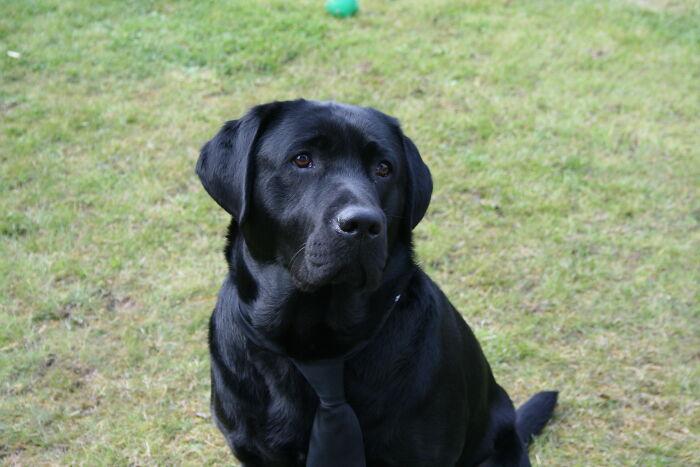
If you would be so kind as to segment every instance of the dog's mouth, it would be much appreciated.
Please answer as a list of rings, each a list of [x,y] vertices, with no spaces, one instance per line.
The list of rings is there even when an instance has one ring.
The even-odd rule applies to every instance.
[[[300,289],[308,292],[327,285],[335,285],[344,287],[357,292],[374,290],[380,285],[386,261],[385,248],[378,248],[374,245],[348,248],[342,245],[329,248],[320,242],[308,243],[304,251],[298,255],[290,265],[289,270],[296,286]]]
[[[360,290],[367,288],[369,280],[368,279],[369,275],[364,267],[358,265],[355,271],[350,272],[343,270],[339,271],[330,281],[331,284],[336,285],[346,285],[353,289]]]
[[[376,289],[380,283],[382,270],[377,273],[371,274],[364,268],[359,266],[350,271],[345,268],[338,270],[335,274],[324,277],[318,277],[311,280],[307,277],[293,276],[298,287],[305,292],[311,292],[321,287],[328,285],[340,286],[354,292],[370,291]]]

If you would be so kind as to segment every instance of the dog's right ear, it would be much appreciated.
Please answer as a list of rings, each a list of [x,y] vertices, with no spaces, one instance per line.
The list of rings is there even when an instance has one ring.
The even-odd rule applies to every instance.
[[[262,131],[263,121],[272,111],[276,103],[253,107],[243,118],[225,123],[217,135],[202,147],[196,166],[196,172],[209,195],[241,225],[246,217],[252,192],[253,172],[252,158],[256,142]]]

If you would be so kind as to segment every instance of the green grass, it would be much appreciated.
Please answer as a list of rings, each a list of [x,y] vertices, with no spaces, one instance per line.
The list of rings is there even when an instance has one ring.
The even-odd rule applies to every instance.
[[[428,215],[415,233],[419,259],[473,326],[499,380],[519,402],[540,388],[562,390],[555,418],[531,450],[533,465],[697,465],[700,438],[700,3],[690,0],[582,1],[364,1],[360,15],[341,21],[326,15],[321,1],[218,2],[2,0],[0,10],[0,462],[10,465],[226,465],[234,462],[208,415],[207,319],[226,269],[221,253],[227,218],[200,186],[192,170],[199,148],[225,120],[239,117],[250,105],[276,99],[303,97],[371,105],[400,118],[432,169],[436,189]]]

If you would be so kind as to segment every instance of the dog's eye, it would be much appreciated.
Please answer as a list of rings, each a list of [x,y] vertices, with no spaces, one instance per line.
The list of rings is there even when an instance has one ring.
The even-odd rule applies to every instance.
[[[301,153],[294,156],[293,161],[293,162],[297,167],[302,168],[308,168],[312,166],[312,160],[310,155],[306,153]]]
[[[381,177],[385,177],[389,175],[392,171],[392,167],[390,163],[387,161],[380,161],[376,168],[376,175],[380,176]]]

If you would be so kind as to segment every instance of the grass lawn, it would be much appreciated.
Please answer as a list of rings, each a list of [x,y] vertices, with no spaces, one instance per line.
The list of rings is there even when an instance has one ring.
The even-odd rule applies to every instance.
[[[207,321],[226,268],[222,254],[227,217],[203,191],[193,171],[199,148],[227,119],[238,118],[251,104],[298,97],[337,100],[376,107],[399,118],[431,167],[436,188],[428,215],[415,232],[419,260],[463,314],[480,339],[498,380],[518,402],[540,389],[562,390],[555,418],[531,449],[533,465],[698,465],[700,446],[700,2],[691,0],[363,1],[360,15],[342,21],[328,16],[321,1],[151,1],[1,0],[0,13],[0,462],[9,465],[232,465],[233,459],[208,415],[209,366],[206,342]]]

